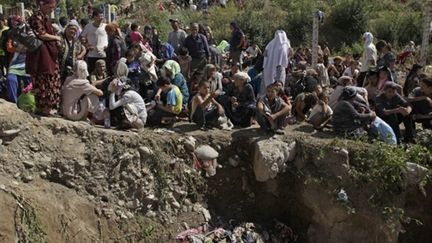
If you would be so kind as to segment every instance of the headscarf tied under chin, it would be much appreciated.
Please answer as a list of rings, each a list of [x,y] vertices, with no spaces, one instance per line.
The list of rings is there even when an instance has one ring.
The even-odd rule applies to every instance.
[[[87,63],[84,61],[80,60],[78,61],[77,61],[75,65],[74,72],[75,76],[79,79],[86,79],[89,75],[87,67]]]
[[[369,46],[373,41],[374,38],[372,34],[373,33],[367,32],[365,33],[364,33],[363,37],[365,42],[364,44],[365,46]]]
[[[56,0],[36,0],[36,4],[40,6],[43,5],[56,3]]]
[[[167,60],[163,66],[163,70],[164,69],[170,72],[170,79],[173,80],[177,74],[181,72],[181,68],[179,64],[175,61],[171,60]]]

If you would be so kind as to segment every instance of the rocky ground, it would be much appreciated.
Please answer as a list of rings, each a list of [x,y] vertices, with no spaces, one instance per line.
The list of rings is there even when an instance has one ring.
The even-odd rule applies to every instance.
[[[0,149],[0,206],[2,213],[0,220],[0,242],[177,242],[176,237],[181,233],[192,235],[195,243],[207,234],[208,238],[226,238],[217,242],[230,242],[229,235],[238,242],[377,242],[397,242],[402,225],[397,221],[391,228],[378,210],[369,206],[365,197],[368,188],[359,189],[354,186],[349,175],[349,150],[330,145],[332,134],[328,131],[316,132],[307,125],[290,126],[285,136],[270,137],[253,128],[242,130],[205,132],[188,123],[181,123],[172,129],[145,129],[138,132],[109,130],[91,126],[83,122],[70,122],[62,119],[33,117],[0,99],[0,136],[3,140]],[[428,203],[416,187],[400,195],[400,204],[417,215],[423,215],[423,227],[412,227],[416,240],[431,240],[430,229],[430,207],[425,207]],[[219,154],[218,160],[221,166],[213,177],[206,177],[204,172],[195,170],[192,153],[199,145],[211,145]],[[341,202],[338,194],[342,185],[347,192],[349,203]],[[13,129],[19,129],[18,133],[14,133]]]

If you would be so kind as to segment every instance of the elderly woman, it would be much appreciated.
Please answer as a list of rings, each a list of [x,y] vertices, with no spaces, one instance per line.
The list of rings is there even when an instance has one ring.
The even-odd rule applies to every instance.
[[[62,40],[60,48],[60,53],[59,57],[61,74],[61,81],[64,82],[67,76],[69,76],[70,72],[75,65],[77,60],[82,60],[86,54],[86,50],[85,48],[78,39],[76,34],[79,29],[78,25],[71,22],[65,26],[64,32],[62,36]]]
[[[220,101],[223,106],[225,110],[226,115],[232,122],[235,125],[243,127],[247,127],[251,125],[251,121],[255,115],[256,105],[256,101],[254,92],[252,86],[248,82],[249,77],[245,72],[240,72],[233,75],[234,81],[234,88],[228,91],[227,94],[220,98]]]
[[[128,68],[126,64],[122,60],[117,63],[116,69],[116,77],[110,84],[109,89],[110,93],[109,100],[109,108],[111,111],[122,107],[123,115],[117,125],[123,128],[143,128],[146,123],[147,119],[147,112],[145,104],[143,98],[135,91],[130,88],[129,81],[127,77],[128,72]],[[119,98],[116,101],[116,95]]]
[[[43,41],[41,46],[36,51],[27,53],[26,64],[26,72],[32,76],[33,81],[32,81],[36,97],[36,104],[39,114],[45,116],[50,116],[52,109],[56,108],[60,100],[60,84],[58,58],[58,49],[57,45],[61,38],[60,36],[56,36],[49,15],[52,13],[56,6],[56,0],[42,0],[37,1],[39,9],[31,16],[28,22],[31,28],[39,39]]]
[[[69,77],[66,79],[62,89],[62,104],[63,116],[68,119],[76,121],[80,120],[84,120],[88,117],[89,113],[102,113],[103,111],[99,110],[99,97],[103,95],[102,90],[98,89],[92,85],[90,83],[87,79],[88,74],[86,62],[80,60],[75,63],[74,69],[74,75]]]

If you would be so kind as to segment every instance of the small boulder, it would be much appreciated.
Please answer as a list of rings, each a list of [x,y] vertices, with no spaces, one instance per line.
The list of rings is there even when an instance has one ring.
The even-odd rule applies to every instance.
[[[202,145],[198,147],[194,152],[198,159],[203,160],[211,160],[216,159],[219,155],[219,153],[214,149],[208,145]]]
[[[184,147],[187,151],[192,152],[195,150],[196,143],[196,139],[194,137],[190,136],[186,138],[183,143]]]
[[[23,164],[26,169],[29,169],[34,167],[35,165],[33,162],[29,161],[23,161]]]

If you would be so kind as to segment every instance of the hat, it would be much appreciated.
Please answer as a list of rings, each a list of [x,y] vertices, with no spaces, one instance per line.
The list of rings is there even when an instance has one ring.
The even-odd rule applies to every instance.
[[[168,22],[175,22],[179,23],[180,22],[178,18],[173,18],[168,20],[170,21]]]
[[[346,100],[352,99],[352,98],[356,97],[357,93],[356,89],[352,87],[345,87],[342,92],[341,97],[341,99]]]
[[[66,29],[70,27],[75,27],[76,29],[80,29],[80,27],[76,21],[71,21],[65,26],[65,30]]]
[[[344,59],[340,56],[336,56],[335,58],[334,56],[334,61],[338,60],[342,61]]]

